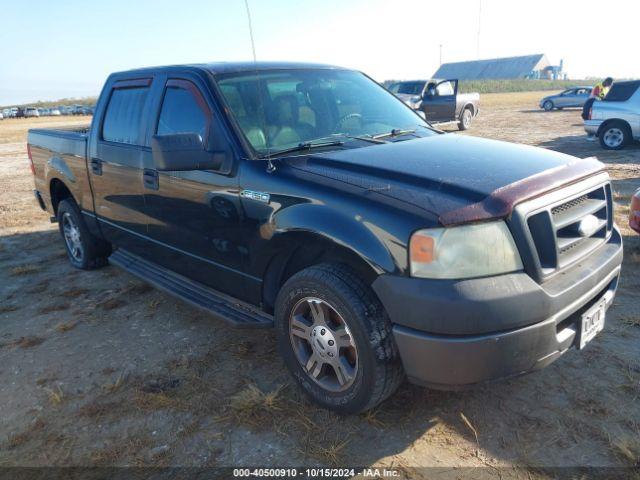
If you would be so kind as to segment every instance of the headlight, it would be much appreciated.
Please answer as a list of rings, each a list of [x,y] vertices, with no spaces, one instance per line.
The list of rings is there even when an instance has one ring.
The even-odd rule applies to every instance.
[[[410,241],[410,259],[411,275],[415,277],[442,279],[458,279],[494,275],[522,270],[523,266],[511,233],[503,221],[498,221],[457,227],[424,229],[414,233]]]

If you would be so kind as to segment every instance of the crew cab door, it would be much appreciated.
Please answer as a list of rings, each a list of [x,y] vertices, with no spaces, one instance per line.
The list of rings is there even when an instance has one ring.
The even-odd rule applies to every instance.
[[[456,116],[456,101],[458,85],[458,80],[445,80],[437,82],[429,82],[426,87],[420,109],[425,113],[425,117],[427,121],[438,122],[446,122],[454,120]]]
[[[143,148],[146,117],[145,113],[149,105],[152,78],[138,78],[117,81],[106,88],[102,95],[106,97],[106,105],[101,108],[102,114],[92,126],[92,133],[88,150],[87,167],[94,200],[94,213],[99,221],[103,234],[117,246],[123,246],[131,251],[138,252],[144,249],[144,237],[147,232],[147,224],[142,183],[143,167]]]
[[[245,251],[242,244],[243,238],[240,231],[241,211],[236,167],[224,172],[208,170],[174,171],[158,171],[151,150],[146,148],[144,155],[144,189],[150,242],[148,254],[154,262],[206,285],[239,298],[244,298],[244,283],[243,262]],[[153,135],[167,135],[181,133],[198,133],[206,144],[228,142],[218,114],[207,86],[197,76],[185,76],[167,78],[159,95],[154,117],[156,121],[149,128],[149,143]]]

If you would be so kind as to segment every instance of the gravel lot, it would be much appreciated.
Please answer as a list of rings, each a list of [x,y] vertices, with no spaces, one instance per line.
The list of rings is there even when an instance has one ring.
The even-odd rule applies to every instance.
[[[571,351],[542,372],[461,392],[439,392],[406,385],[375,411],[343,419],[309,404],[292,386],[276,351],[272,332],[235,330],[144,284],[112,266],[90,273],[73,269],[68,263],[56,228],[34,202],[25,144],[27,127],[88,122],[84,119],[9,119],[0,122],[0,406],[0,466],[94,465],[215,466],[256,465],[377,465],[405,469],[416,466],[448,467],[443,472],[461,472],[460,467],[485,466],[475,477],[535,478],[541,474],[537,467],[586,465],[607,466],[640,465],[640,240],[626,225],[630,195],[640,183],[640,145],[634,145],[619,153],[609,153],[585,139],[579,111],[542,112],[536,108],[540,93],[483,95],[480,115],[468,134],[535,145],[583,157],[595,155],[607,164],[614,183],[617,221],[626,239],[622,284],[603,333],[583,352]]]

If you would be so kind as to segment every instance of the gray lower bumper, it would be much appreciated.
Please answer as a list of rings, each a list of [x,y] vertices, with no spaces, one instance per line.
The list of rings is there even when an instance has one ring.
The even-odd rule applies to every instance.
[[[610,306],[616,291],[622,258],[622,242],[619,232],[615,229],[610,240],[577,265],[539,285],[523,272],[493,277],[464,280],[432,280],[386,275],[380,276],[372,285],[394,324],[393,331],[407,376],[412,382],[444,388],[458,387],[494,379],[516,375],[541,368],[553,361],[574,344],[579,329],[581,314],[604,296]]]

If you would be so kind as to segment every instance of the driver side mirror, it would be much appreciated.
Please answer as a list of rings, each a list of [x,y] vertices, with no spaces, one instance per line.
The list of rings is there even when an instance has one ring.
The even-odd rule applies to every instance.
[[[158,135],[154,135],[151,141],[152,154],[155,166],[158,171],[183,171],[206,170],[218,170],[221,166],[225,164],[227,153],[223,151],[216,151],[210,152],[205,149],[202,138],[198,133],[179,133],[178,134]]]

